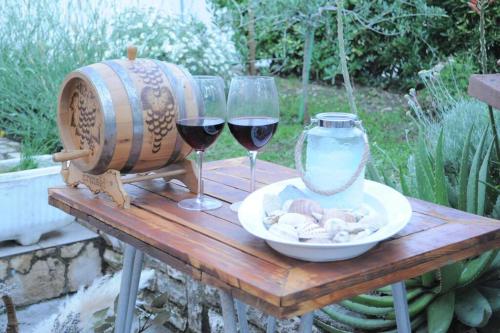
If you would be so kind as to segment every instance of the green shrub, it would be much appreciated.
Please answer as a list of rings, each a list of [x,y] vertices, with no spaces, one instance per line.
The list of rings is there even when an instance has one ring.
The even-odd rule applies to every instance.
[[[414,1],[402,3],[401,8],[416,13],[420,7],[433,6],[444,9],[448,16],[432,17],[419,15],[401,17],[395,26],[392,22],[380,24],[377,28],[388,33],[384,35],[365,28],[351,15],[346,15],[349,69],[352,76],[357,82],[365,84],[375,84],[404,91],[412,87],[417,78],[416,74],[420,68],[429,67],[450,55],[473,55],[477,64],[479,55],[479,32],[477,27],[478,15],[470,10],[466,1],[440,1],[434,0],[424,1]],[[280,25],[270,25],[265,17],[268,13],[262,12],[256,14],[257,59],[273,59],[271,71],[283,75],[300,74],[302,66],[302,36],[297,25],[288,21],[280,21]],[[312,79],[330,82],[334,82],[340,71],[337,51],[335,11],[322,14],[327,24],[319,26],[315,32],[315,45],[311,69]],[[212,0],[216,8],[226,8],[219,19],[232,23],[235,29],[234,41],[242,54],[246,56],[246,7],[249,0]],[[490,56],[489,65],[490,70],[494,70],[496,59],[500,57],[500,31],[497,27],[500,16],[500,5],[493,3],[486,13],[487,48]],[[348,0],[346,9],[350,11],[360,11],[367,17],[380,15],[395,2],[387,0],[370,1]],[[395,31],[402,32],[390,36]]]
[[[123,57],[125,53],[125,46],[131,43],[137,43],[140,48],[139,56],[158,58],[171,61],[184,66],[194,73],[214,73],[227,74],[232,66],[238,61],[235,51],[218,28],[205,29],[203,24],[193,19],[183,21],[170,17],[157,16],[153,11],[129,11],[121,13],[110,13],[105,17],[101,17],[102,7],[112,8],[112,1],[102,1],[94,7],[85,2],[77,1],[68,1],[68,7],[63,9],[67,15],[59,15],[63,2],[46,0],[22,2],[8,0],[0,3],[0,98],[0,129],[6,132],[8,136],[22,142],[26,149],[34,154],[51,153],[61,147],[56,122],[57,98],[62,81],[68,73],[79,67],[112,58]],[[81,15],[71,13],[86,13]]]

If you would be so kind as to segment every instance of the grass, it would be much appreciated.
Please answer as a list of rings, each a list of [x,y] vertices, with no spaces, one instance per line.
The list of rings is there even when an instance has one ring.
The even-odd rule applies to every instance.
[[[407,142],[407,135],[412,141],[414,130],[410,118],[406,116],[403,101],[401,97],[371,88],[359,88],[356,93],[360,111],[359,115],[367,132],[371,145],[373,159],[379,166],[388,167],[393,163],[398,166],[406,166],[406,162],[411,150]],[[277,79],[278,88],[280,95],[280,122],[277,132],[269,144],[259,153],[258,158],[290,167],[294,167],[294,148],[297,140],[304,127],[297,120],[301,92],[299,80],[291,78],[289,79]],[[309,111],[312,115],[322,112],[350,112],[347,100],[343,89],[326,86],[312,85],[310,91]],[[206,160],[215,160],[242,156],[246,156],[246,150],[239,145],[231,135],[228,129],[225,129],[216,143],[207,151]]]

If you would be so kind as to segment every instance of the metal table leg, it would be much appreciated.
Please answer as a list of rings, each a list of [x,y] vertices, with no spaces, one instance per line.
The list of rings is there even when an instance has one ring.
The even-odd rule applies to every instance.
[[[302,333],[310,333],[312,332],[313,318],[313,312],[310,312],[303,315],[302,315],[300,324],[299,328],[299,332]]]
[[[126,315],[125,333],[131,332],[134,316],[134,311],[135,307],[142,268],[143,258],[143,251],[136,250],[133,266],[133,270],[131,282],[129,292],[128,303]]]
[[[115,322],[115,333],[125,333],[126,315],[128,307],[129,299],[129,294],[132,278],[133,272],[134,260],[136,249],[132,246],[126,244],[125,246],[123,264],[121,282],[118,304],[116,317]]]
[[[395,313],[396,315],[397,329],[398,333],[411,333],[411,329],[406,292],[404,281],[392,284],[392,289],[394,300]]]
[[[267,320],[267,324],[266,333],[273,333],[275,332],[276,322],[276,318],[272,316],[268,316]]]
[[[227,292],[219,288],[219,295],[220,293],[222,311],[224,324],[224,333],[233,333],[237,332],[236,318],[235,313],[234,302],[232,296]]]
[[[246,312],[247,308],[246,304],[236,299],[233,301],[235,302],[238,320],[240,331],[240,333],[248,333],[249,331],[248,325],[247,316]]]

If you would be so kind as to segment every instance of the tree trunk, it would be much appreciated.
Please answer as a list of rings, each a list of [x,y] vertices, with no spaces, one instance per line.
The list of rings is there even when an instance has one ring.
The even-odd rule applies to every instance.
[[[308,109],[308,89],[310,70],[312,58],[312,54],[314,46],[314,38],[315,28],[311,25],[308,24],[306,30],[305,34],[304,47],[303,65],[302,72],[302,96],[301,107],[299,111],[299,120],[305,124],[310,121],[310,117]]]
[[[357,114],[357,109],[353,93],[353,89],[351,83],[347,65],[347,59],[346,55],[345,46],[343,26],[343,0],[337,0],[337,28],[339,52],[339,55],[343,77],[349,103],[350,108],[352,113]]]
[[[253,1],[251,0],[248,3],[248,28],[247,26],[248,34],[248,39],[247,43],[248,49],[248,73],[251,75],[256,75],[257,73],[255,65],[256,59],[256,52],[255,29],[255,17],[253,9]]]

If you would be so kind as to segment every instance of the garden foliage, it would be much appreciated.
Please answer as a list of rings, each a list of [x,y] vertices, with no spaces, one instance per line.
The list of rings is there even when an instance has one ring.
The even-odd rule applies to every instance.
[[[56,121],[57,99],[60,86],[65,76],[76,68],[108,59],[125,57],[125,47],[130,43],[138,44],[140,57],[151,57],[174,62],[185,66],[194,74],[204,74],[208,73],[226,75],[232,67],[238,63],[237,53],[223,31],[216,27],[206,28],[204,24],[193,18],[182,20],[168,16],[161,16],[154,12],[138,10],[113,13],[112,1],[106,0],[94,6],[86,2],[76,1],[53,1],[45,0],[25,2],[10,1],[0,2],[0,98],[0,128],[10,137],[22,142],[25,155],[51,153],[57,150],[60,145]],[[104,6],[108,8],[106,15],[102,14]],[[65,15],[53,15],[62,11]]]
[[[346,35],[350,73],[356,82],[364,84],[373,84],[405,90],[412,86],[419,68],[428,67],[449,56],[471,54],[475,57],[479,57],[479,31],[477,27],[478,17],[468,6],[466,1],[426,1],[422,0],[402,1],[377,0],[373,1],[347,0],[346,5]],[[221,21],[232,24],[235,28],[234,40],[243,57],[247,54],[246,19],[246,9],[249,1],[254,1],[262,5],[256,15],[256,27],[257,59],[271,59],[271,72],[283,75],[301,75],[303,60],[303,26],[297,23],[292,17],[284,18],[291,10],[278,15],[268,7],[275,1],[237,0],[212,0],[216,8],[225,8],[217,15]],[[326,23],[315,28],[314,51],[312,56],[311,75],[312,79],[328,82],[334,82],[340,78],[338,51],[331,45],[336,45],[336,22],[334,10],[323,13],[322,18]],[[497,27],[500,19],[500,6],[491,6],[486,16],[487,48],[491,55],[489,68],[494,68],[495,60],[500,57],[500,31]],[[323,1],[323,6],[334,5],[336,1]],[[301,16],[300,11],[296,10],[294,16]]]

